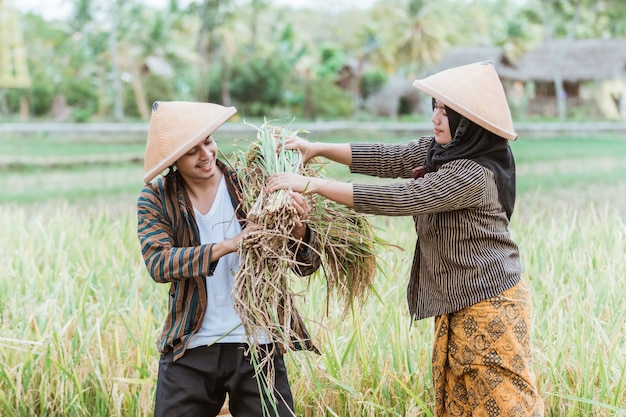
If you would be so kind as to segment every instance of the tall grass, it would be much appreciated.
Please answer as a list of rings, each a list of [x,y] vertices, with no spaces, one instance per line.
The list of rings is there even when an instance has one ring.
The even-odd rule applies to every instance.
[[[0,414],[4,416],[150,416],[157,358],[154,341],[165,312],[166,287],[153,283],[144,270],[135,236],[135,217],[132,207],[113,211],[103,207],[82,208],[69,204],[47,203],[35,206],[2,205],[0,209],[1,294],[0,379]],[[610,209],[531,206],[539,200],[530,199],[523,203],[534,215],[520,218],[513,223],[513,232],[520,245],[526,277],[534,291],[534,327],[533,332],[535,371],[550,416],[593,416],[624,415],[626,399],[626,287],[625,274],[626,228],[620,216]],[[429,416],[433,400],[430,372],[431,319],[411,324],[405,302],[405,290],[415,238],[410,219],[374,218],[376,225],[405,250],[390,249],[381,255],[383,259],[376,281],[379,298],[372,297],[347,319],[342,320],[343,303],[338,300],[327,300],[323,282],[311,281],[299,304],[310,320],[312,333],[322,351],[322,356],[301,352],[287,354],[289,373],[300,416]]]
[[[161,301],[154,311],[153,300],[159,300],[159,292],[144,275],[137,256],[138,245],[133,233],[134,221],[128,211],[118,216],[101,209],[84,211],[64,204],[45,204],[37,207],[23,208],[12,205],[0,206],[0,227],[3,233],[0,245],[1,259],[0,293],[4,295],[0,304],[1,327],[0,346],[0,416],[119,416],[146,415],[150,409],[154,358],[155,312],[161,312]]]
[[[547,407],[555,416],[626,415],[626,305],[624,301],[626,268],[626,227],[622,216],[607,206],[582,211],[557,206],[551,210],[539,207],[530,208],[534,215],[515,224],[515,236],[521,247],[527,277],[531,281],[534,292],[535,318],[535,352],[539,377]]]
[[[136,237],[135,200],[140,187],[141,167],[136,164],[109,166],[87,164],[79,168],[39,169],[34,165],[17,172],[5,168],[0,179],[0,411],[2,417],[51,416],[151,416],[158,356],[154,343],[166,313],[167,287],[153,282],[144,269]],[[626,261],[626,182],[623,175],[626,148],[623,141],[597,139],[580,142],[558,139],[517,142],[513,145],[518,163],[518,200],[511,230],[520,247],[525,277],[533,289],[533,341],[534,369],[549,416],[626,416]],[[288,353],[287,362],[299,416],[431,416],[433,400],[430,366],[433,332],[431,319],[410,323],[406,302],[406,286],[416,237],[411,219],[374,217],[373,222],[385,239],[404,249],[385,249],[375,280],[378,297],[369,297],[364,305],[344,318],[342,300],[328,299],[323,280],[303,281],[298,307],[307,316],[309,328],[323,355],[306,352]],[[341,169],[328,174],[349,179]]]

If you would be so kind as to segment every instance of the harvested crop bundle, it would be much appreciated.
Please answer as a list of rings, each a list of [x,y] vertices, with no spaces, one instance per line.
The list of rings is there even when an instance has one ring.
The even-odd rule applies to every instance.
[[[278,150],[281,137],[280,130],[266,123],[257,129],[257,139],[236,167],[243,189],[244,210],[247,214],[247,221],[261,226],[261,230],[246,235],[242,240],[239,252],[241,258],[240,267],[233,281],[233,293],[235,300],[235,308],[241,318],[247,333],[251,336],[253,345],[258,344],[258,338],[269,334],[281,341],[287,342],[292,337],[291,328],[296,318],[293,306],[293,295],[289,283],[292,278],[291,268],[296,265],[292,255],[292,248],[295,243],[291,235],[297,216],[288,191],[282,190],[269,194],[262,190],[268,177],[278,172],[298,172],[302,159],[299,152],[285,149]]]
[[[301,133],[282,127],[276,127],[266,122],[257,128],[257,137],[247,151],[239,154],[234,167],[238,174],[243,190],[243,209],[247,214],[247,221],[260,225],[262,230],[250,233],[243,238],[240,247],[241,264],[233,283],[235,307],[251,340],[251,349],[258,347],[260,337],[269,335],[285,346],[291,346],[297,339],[294,329],[302,324],[295,308],[294,279],[300,279],[291,269],[297,265],[293,255],[294,245],[304,243],[294,241],[291,235],[297,216],[288,191],[281,190],[268,194],[263,190],[269,177],[281,172],[302,173],[309,176],[319,176],[324,165],[316,163],[302,167],[302,158],[299,151],[283,149],[284,138]],[[316,195],[306,195],[312,210],[307,220],[309,226],[321,243],[322,268],[313,275],[325,279],[329,298],[334,294],[345,302],[344,313],[348,312],[355,300],[363,301],[370,291],[376,271],[376,238],[373,227],[368,217],[357,213],[352,209]]]
[[[375,246],[378,241],[375,235],[375,230],[368,217],[358,214],[350,208],[318,196],[317,201],[310,216],[310,226],[317,234],[321,240],[323,251],[322,264],[323,274],[326,281],[328,296],[334,294],[345,303],[344,314],[348,313],[355,300],[361,302],[367,297],[372,286],[376,268]]]

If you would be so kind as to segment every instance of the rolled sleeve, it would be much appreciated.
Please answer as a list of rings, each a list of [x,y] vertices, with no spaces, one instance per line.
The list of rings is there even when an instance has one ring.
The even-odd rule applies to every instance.
[[[355,211],[368,214],[392,216],[413,216],[444,211],[450,211],[479,206],[485,193],[486,179],[485,169],[475,162],[468,160],[455,160],[442,166],[437,172],[430,173],[422,178],[415,179],[408,181],[382,185],[364,184],[354,184],[353,189],[354,207]]]

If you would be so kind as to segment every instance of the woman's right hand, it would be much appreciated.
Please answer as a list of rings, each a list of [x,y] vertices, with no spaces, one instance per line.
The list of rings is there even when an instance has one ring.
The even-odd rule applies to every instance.
[[[313,158],[316,157],[323,157],[347,166],[350,166],[352,162],[352,151],[350,143],[336,143],[314,142],[310,142],[306,139],[296,136],[285,137],[285,149],[298,149],[302,155],[304,165]]]
[[[297,149],[302,154],[303,160],[304,165],[311,159],[316,156],[317,156],[314,152],[314,148],[313,143],[305,139],[298,136],[286,136],[285,139],[285,149]]]
[[[312,183],[317,179],[314,178],[292,173],[278,173],[269,178],[265,188],[267,193],[271,193],[278,190],[283,189],[297,192],[298,193],[304,193],[311,190]]]

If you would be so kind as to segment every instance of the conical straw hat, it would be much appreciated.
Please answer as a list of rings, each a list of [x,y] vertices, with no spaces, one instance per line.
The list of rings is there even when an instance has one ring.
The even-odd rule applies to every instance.
[[[169,102],[156,101],[153,105],[147,140],[144,163],[144,182],[148,183],[167,168],[171,166],[182,156],[201,141],[206,138],[236,113],[236,108],[210,103],[188,102],[175,101]]]
[[[442,71],[423,79],[414,81],[413,86],[433,97],[438,101],[451,108],[463,116],[489,131],[503,138],[513,140],[517,139],[517,134],[514,130],[510,111],[504,89],[491,61],[483,61]]]

